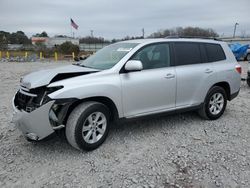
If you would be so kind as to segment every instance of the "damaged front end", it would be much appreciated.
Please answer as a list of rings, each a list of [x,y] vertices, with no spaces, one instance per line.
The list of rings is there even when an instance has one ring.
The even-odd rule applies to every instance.
[[[24,135],[27,139],[36,141],[41,140],[45,138],[55,132],[55,131],[64,127],[63,121],[67,113],[68,109],[70,105],[74,100],[69,99],[65,100],[62,99],[58,100],[53,100],[49,98],[49,94],[50,94],[58,90],[63,88],[63,86],[54,87],[50,88],[45,86],[32,89],[28,89],[27,87],[21,86],[13,99],[12,103],[14,110],[13,118],[13,122]]]
[[[72,65],[68,65],[66,66],[58,67],[53,69],[43,70],[38,71],[30,73],[21,78],[20,83],[20,87],[14,97],[12,102],[14,110],[13,121],[18,128],[22,131],[26,138],[33,140],[41,140],[53,133],[57,130],[63,128],[65,123],[64,121],[68,111],[69,107],[75,99],[53,99],[48,96],[53,93],[64,88],[59,85],[54,87],[50,87],[50,84],[63,80],[85,75],[98,72],[100,70]]]

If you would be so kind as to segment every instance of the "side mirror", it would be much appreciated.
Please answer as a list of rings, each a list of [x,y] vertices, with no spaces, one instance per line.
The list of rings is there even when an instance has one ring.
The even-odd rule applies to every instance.
[[[79,60],[79,58],[78,57],[74,57],[74,61],[78,62]]]
[[[125,68],[125,70],[129,72],[134,71],[141,71],[143,68],[142,62],[138,60],[130,60],[126,63]]]
[[[79,60],[80,59],[81,60],[85,60],[90,56],[88,55],[86,56],[80,56]]]
[[[84,56],[76,57],[75,56],[74,61],[79,61],[87,59],[90,55],[86,55],[88,56]]]

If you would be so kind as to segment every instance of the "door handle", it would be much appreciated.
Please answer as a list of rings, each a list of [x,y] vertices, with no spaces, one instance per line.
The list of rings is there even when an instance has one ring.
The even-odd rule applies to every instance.
[[[206,73],[210,74],[211,73],[214,71],[210,69],[206,69],[205,72]]]
[[[166,79],[170,79],[175,77],[175,75],[170,73],[168,73],[165,77]]]

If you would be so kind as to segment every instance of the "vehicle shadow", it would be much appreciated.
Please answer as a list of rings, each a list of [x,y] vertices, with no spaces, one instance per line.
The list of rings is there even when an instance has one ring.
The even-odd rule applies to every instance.
[[[97,149],[93,151],[89,152],[83,151],[78,151],[68,144],[67,140],[63,137],[59,137],[58,135],[54,135],[50,138],[36,143],[32,143],[30,149],[32,150],[29,152],[34,152],[34,150],[38,152],[42,155],[66,154],[66,153],[70,155],[89,154],[93,152],[98,152],[98,150],[105,150],[110,144],[115,145],[117,141],[124,140],[129,140],[131,136],[136,137],[142,137],[145,133],[160,134],[163,130],[171,135],[171,132],[175,132],[182,128],[191,122],[195,121],[199,122],[204,121],[194,112],[186,112],[184,113],[175,114],[169,115],[163,114],[140,118],[127,120],[121,120],[111,124],[110,131],[107,139],[104,144]]]
[[[125,134],[132,131],[134,135],[138,135],[143,134],[142,130],[147,129],[147,131],[156,131],[156,132],[164,128],[164,129],[168,130],[181,128],[182,126],[186,126],[184,122],[184,121],[187,122],[195,120],[198,121],[203,121],[197,114],[196,112],[183,112],[185,113],[170,114],[172,115],[166,114],[162,114],[142,117],[134,119],[124,120],[116,122],[111,126],[110,135],[116,134],[118,132],[125,132]]]

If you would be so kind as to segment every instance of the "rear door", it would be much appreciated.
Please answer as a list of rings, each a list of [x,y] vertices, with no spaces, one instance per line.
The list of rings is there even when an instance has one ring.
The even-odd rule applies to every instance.
[[[177,80],[176,106],[178,108],[187,107],[191,106],[198,105],[203,102],[207,92],[210,86],[214,83],[215,77],[215,72],[213,64],[207,62],[206,51],[205,47],[203,43],[193,42],[176,42],[172,45],[174,45],[175,60]]]

